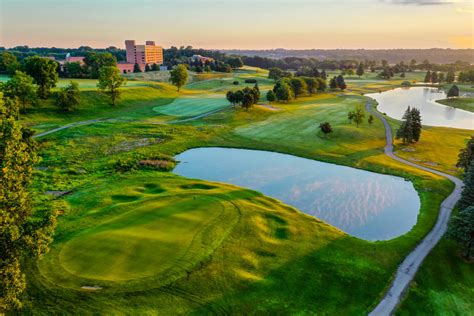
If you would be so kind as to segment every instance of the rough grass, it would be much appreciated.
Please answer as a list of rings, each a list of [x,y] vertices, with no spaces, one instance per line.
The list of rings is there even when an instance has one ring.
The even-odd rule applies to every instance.
[[[401,305],[397,315],[471,315],[474,307],[474,265],[465,261],[460,255],[461,251],[457,245],[452,241],[445,238],[434,249],[427,258],[423,264],[410,287],[409,293],[406,299]]]

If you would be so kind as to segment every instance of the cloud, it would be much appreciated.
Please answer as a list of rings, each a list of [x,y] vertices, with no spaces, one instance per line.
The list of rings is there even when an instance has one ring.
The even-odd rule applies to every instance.
[[[474,9],[466,8],[458,8],[457,7],[456,12],[463,13],[474,14]]]
[[[459,1],[447,0],[380,0],[383,2],[395,4],[400,5],[413,5],[424,6],[441,5],[452,4],[457,2]]]

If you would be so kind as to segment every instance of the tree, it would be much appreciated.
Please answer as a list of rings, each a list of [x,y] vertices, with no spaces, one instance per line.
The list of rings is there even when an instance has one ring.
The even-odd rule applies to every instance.
[[[468,168],[470,163],[470,162],[474,160],[474,136],[471,136],[471,138],[467,143],[465,148],[461,150],[458,156],[458,161],[456,165],[459,168],[463,168],[466,172]]]
[[[73,82],[71,81],[69,85],[63,88],[57,93],[56,100],[56,104],[60,110],[66,112],[70,111],[78,105],[80,104],[80,93],[79,86],[77,82]]]
[[[142,71],[139,64],[137,63],[134,64],[133,73],[141,73]]]
[[[338,86],[337,83],[336,77],[333,77],[330,81],[330,85],[329,83],[330,89],[337,89]]]
[[[293,92],[295,99],[300,95],[304,93],[307,89],[306,82],[301,78],[298,77],[290,79],[290,85],[293,91]]]
[[[350,123],[352,124],[352,122],[355,116],[355,112],[354,111],[350,111],[349,113],[348,111],[348,116],[347,116]]]
[[[229,102],[230,103],[234,106],[235,106],[235,99],[234,92],[232,91],[228,91],[226,94],[226,98]]]
[[[432,78],[431,72],[428,70],[425,76],[424,82],[426,83],[430,83]]]
[[[241,57],[229,57],[226,62],[234,69],[235,69],[243,67],[244,64],[243,63]]]
[[[438,82],[440,82],[440,83],[446,80],[445,79],[444,73],[440,72],[438,75]]]
[[[360,62],[358,66],[356,74],[360,77],[359,78],[364,74],[364,66],[362,62]]]
[[[318,86],[317,90],[320,91],[325,91],[327,88],[327,84],[326,79],[320,78],[316,78],[316,79]]]
[[[331,133],[333,131],[331,126],[329,122],[323,122],[325,123],[320,123],[319,127],[320,129],[325,135]]]
[[[24,113],[29,105],[34,104],[37,99],[36,88],[33,82],[33,78],[25,73],[20,71],[16,71],[13,77],[8,81],[6,83],[3,88],[5,96],[11,98],[17,98]]]
[[[243,97],[242,103],[241,104],[243,108],[245,108],[246,112],[254,103],[254,98],[251,93],[245,93]]]
[[[448,236],[455,240],[463,246],[464,250],[463,256],[467,259],[471,259],[474,254],[474,205],[472,205],[462,210],[455,216],[450,220],[448,232]]]
[[[360,127],[358,126],[362,123],[363,119],[365,116],[364,110],[359,106],[358,105],[353,113],[353,119],[356,124],[356,127]]]
[[[274,92],[271,90],[269,90],[266,95],[266,98],[269,103],[271,103],[275,101],[276,101],[276,97]]]
[[[435,71],[434,70],[431,74],[431,82],[433,83],[437,83],[439,81],[437,72]]]
[[[455,74],[453,70],[449,70],[447,73],[446,77],[446,81],[447,83],[451,83],[454,82],[455,78]]]
[[[369,125],[372,125],[374,120],[374,119],[373,115],[369,115],[368,120]]]
[[[405,78],[406,76],[405,71],[403,71],[400,75],[401,78]]]
[[[471,160],[467,169],[464,175],[464,180],[463,178],[464,185],[460,200],[459,200],[457,205],[459,209],[463,209],[472,206],[474,206],[474,160]]]
[[[98,78],[100,74],[100,68],[107,66],[116,66],[117,62],[116,58],[109,52],[99,52],[91,51],[86,53],[84,59],[85,67],[90,74],[90,78]]]
[[[69,77],[70,78],[80,78],[84,76],[84,72],[83,68],[79,62],[65,62],[63,66],[65,74],[65,76]]]
[[[341,89],[341,90],[345,90],[347,87],[347,86],[342,75],[339,75],[336,79],[337,87]]]
[[[32,138],[33,132],[23,127],[18,120],[18,105],[16,101],[6,98],[0,93],[0,219],[0,251],[1,255],[0,266],[0,307],[8,310],[21,307],[20,296],[25,288],[25,278],[22,272],[22,259],[26,257],[36,258],[47,251],[56,222],[56,211],[46,212],[42,217],[38,214],[33,214],[29,189],[33,176],[33,166],[37,161],[36,144]]]
[[[419,110],[415,108],[411,108],[410,105],[405,112],[401,123],[399,128],[396,133],[396,139],[402,138],[403,143],[410,143],[419,141],[422,127],[421,122],[421,116]]]
[[[270,67],[268,77],[269,79],[273,79],[275,82],[282,78],[283,76],[284,71],[282,69],[275,67],[271,68]]]
[[[180,91],[180,88],[187,82],[188,78],[188,74],[186,66],[182,64],[178,64],[174,69],[170,71],[170,79],[171,83],[177,87],[178,91]]]
[[[459,97],[459,88],[455,85],[454,85],[448,90],[447,97],[450,98]]]
[[[280,79],[276,84],[273,89],[274,92],[276,96],[277,100],[287,102],[293,99],[293,92],[286,79]]]
[[[154,63],[151,68],[151,71],[159,71],[160,70],[159,66],[155,63]]]
[[[319,81],[312,77],[303,77],[304,82],[305,81],[308,94],[311,96],[312,94],[316,92],[319,87]]]
[[[118,68],[114,66],[105,66],[100,69],[99,73],[98,84],[98,88],[111,98],[112,107],[116,105],[116,101],[120,98],[120,92],[119,88],[126,84],[126,80],[121,76]]]
[[[15,73],[16,70],[20,69],[20,64],[17,60],[16,56],[10,52],[4,51],[0,53],[0,73],[6,73],[11,75]]]
[[[46,99],[49,94],[51,89],[55,87],[57,82],[58,82],[57,63],[49,59],[37,56],[27,57],[24,64],[25,72],[33,78],[35,83],[38,85],[38,96],[41,98]]]
[[[145,72],[147,72],[151,71],[151,68],[148,63],[147,65],[146,63],[145,68]]]

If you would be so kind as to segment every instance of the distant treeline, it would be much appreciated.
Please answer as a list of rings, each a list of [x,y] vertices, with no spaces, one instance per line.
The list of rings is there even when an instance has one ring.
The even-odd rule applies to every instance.
[[[407,63],[414,59],[419,61],[428,60],[433,63],[443,64],[452,63],[459,61],[474,63],[474,49],[444,49],[435,48],[431,49],[376,49],[372,50],[360,49],[342,49],[324,50],[320,49],[298,50],[274,49],[276,50],[222,50],[221,52],[233,55],[265,57],[275,59],[282,59],[288,57],[313,58],[320,60],[354,60],[358,61],[371,60],[386,60],[392,64],[403,61]]]
[[[344,59],[340,60],[319,60],[315,58],[287,57],[280,59],[256,56],[240,56],[245,65],[269,69],[275,67],[286,70],[296,70],[304,68],[316,68],[330,70],[352,70],[357,68],[361,62],[368,69],[373,71],[386,69],[389,64],[388,60],[373,60],[367,59],[360,61],[352,59],[348,60]],[[437,64],[425,59],[421,63],[414,59],[413,59],[407,63],[401,61],[394,66],[403,68],[403,71],[424,70],[447,71],[451,70],[456,71],[466,70],[472,68],[469,62],[462,61],[458,61],[448,64]]]

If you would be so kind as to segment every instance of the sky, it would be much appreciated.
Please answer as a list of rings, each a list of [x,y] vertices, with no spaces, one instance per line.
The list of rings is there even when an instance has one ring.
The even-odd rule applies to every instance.
[[[31,47],[77,47],[84,45],[98,48],[111,46],[124,47],[124,39],[134,39],[138,42],[153,40],[163,47],[188,45],[211,49],[270,49],[274,48],[307,49],[364,48],[368,49],[389,48],[474,48],[474,1],[468,0],[227,0],[0,0],[0,46],[11,47],[19,45],[27,45]]]

